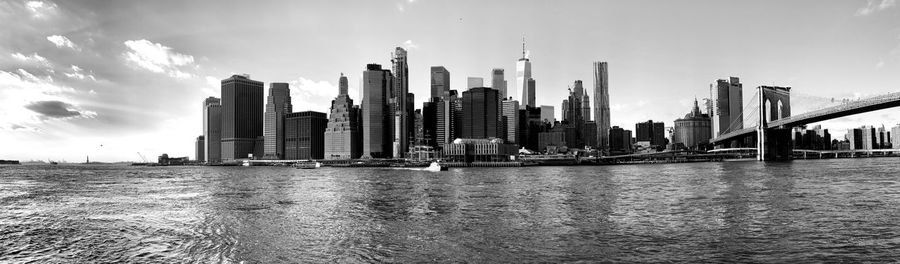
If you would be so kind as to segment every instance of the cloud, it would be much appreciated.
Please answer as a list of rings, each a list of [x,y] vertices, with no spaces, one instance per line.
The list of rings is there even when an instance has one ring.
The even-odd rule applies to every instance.
[[[412,42],[414,41],[411,40],[406,40],[402,45],[406,50],[417,49],[419,48],[419,45]]]
[[[78,93],[73,88],[57,85],[49,76],[39,77],[23,69],[15,71],[6,71],[0,70],[0,90],[0,114],[0,127],[9,127],[14,124],[29,127],[37,127],[49,119],[36,110],[44,111],[40,104],[31,106],[34,102],[49,101],[57,101],[64,102],[74,110],[79,112],[81,117],[91,117],[97,114],[93,112],[80,110],[70,97]]]
[[[83,114],[76,110],[75,110],[73,106],[67,103],[59,101],[36,101],[38,102],[33,102],[25,106],[25,108],[31,110],[44,116],[50,118],[60,118],[80,116]]]
[[[291,92],[292,102],[294,106],[294,111],[303,111],[308,110],[324,112],[328,112],[331,106],[331,102],[338,93],[338,86],[327,81],[315,81],[302,77],[289,82]]]
[[[188,66],[194,63],[194,56],[174,52],[171,48],[158,43],[154,43],[145,39],[139,40],[129,40],[124,42],[128,49],[124,54],[126,61],[130,62],[141,68],[157,73],[165,73],[172,77],[179,78],[188,78],[193,75],[180,70],[179,67],[184,66]]]
[[[97,80],[94,75],[90,74],[86,74],[82,73],[83,69],[75,65],[71,65],[72,73],[64,73],[64,75],[68,77],[73,79],[77,79],[81,80],[90,79],[94,81],[98,81]]]
[[[59,48],[61,48],[65,47],[80,51],[80,48],[78,47],[70,40],[67,37],[58,35],[52,35],[45,38],[56,46]]]
[[[55,12],[57,6],[54,2],[34,1],[27,1],[26,4],[27,9],[31,12],[33,17],[38,18],[42,18],[47,16]]]
[[[875,12],[884,10],[891,7],[895,6],[897,0],[868,0],[866,6],[859,8],[854,15],[859,16],[864,16],[869,15]]]
[[[36,53],[34,53],[30,56],[19,53],[12,53],[11,56],[16,59],[25,62],[36,62],[43,65],[48,66],[50,65],[48,60],[45,58],[41,56]]]

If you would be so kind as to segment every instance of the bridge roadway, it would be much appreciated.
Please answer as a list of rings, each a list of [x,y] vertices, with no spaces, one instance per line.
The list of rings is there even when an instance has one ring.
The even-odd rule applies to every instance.
[[[900,106],[900,92],[897,92],[855,101],[832,107],[825,108],[768,122],[766,128],[777,128],[781,127],[788,128],[852,115]],[[711,140],[711,143],[716,144],[751,135],[756,131],[756,127],[750,127],[737,130],[724,134]]]

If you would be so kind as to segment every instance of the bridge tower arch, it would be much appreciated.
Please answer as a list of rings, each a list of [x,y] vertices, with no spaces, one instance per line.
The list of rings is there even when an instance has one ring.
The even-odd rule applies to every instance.
[[[768,122],[775,121],[784,118],[790,117],[791,113],[790,102],[790,87],[766,86],[759,86],[757,89],[759,101],[759,116],[757,130],[757,160],[763,161],[772,160],[786,160],[791,158],[792,152],[792,145],[790,134],[790,128],[783,127],[773,128],[768,128]]]

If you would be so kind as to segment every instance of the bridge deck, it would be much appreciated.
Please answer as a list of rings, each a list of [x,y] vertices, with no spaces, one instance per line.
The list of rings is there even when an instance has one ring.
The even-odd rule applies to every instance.
[[[836,118],[900,106],[900,92],[898,92],[850,102],[836,106],[813,111],[769,122],[766,128],[774,128],[783,127],[787,128],[812,123],[819,122]],[[711,140],[711,143],[718,143],[750,135],[755,132],[756,128],[752,127],[733,131],[719,136]]]

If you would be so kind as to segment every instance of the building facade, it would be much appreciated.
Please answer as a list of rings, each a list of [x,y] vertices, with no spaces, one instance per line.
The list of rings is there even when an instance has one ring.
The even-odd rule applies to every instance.
[[[498,91],[487,87],[476,87],[463,92],[462,101],[462,110],[463,112],[461,137],[473,139],[490,138],[500,138],[500,126],[499,122],[500,118],[499,96]]]
[[[710,95],[713,111],[711,114],[712,137],[717,137],[720,135],[743,128],[743,108],[742,85],[737,77],[730,77],[729,80],[719,79],[715,83],[710,85]]]
[[[521,90],[521,97],[513,99],[520,101],[522,105],[519,107],[525,108],[526,106],[535,107],[534,86],[533,88],[534,81],[532,77],[531,63],[525,48],[524,38],[523,40],[522,51],[522,57],[516,62],[516,87],[513,89],[509,89],[510,94],[516,94],[517,90]]]
[[[635,135],[636,141],[640,142],[644,141],[649,143],[649,145],[659,147],[664,147],[666,144],[665,131],[665,127],[663,122],[653,122],[651,119],[646,122],[636,123]]]
[[[502,131],[503,137],[506,142],[515,144],[519,143],[518,133],[519,127],[519,102],[515,100],[504,100],[500,102],[502,103],[501,116],[502,116],[501,121],[504,123],[503,126],[506,131]]]
[[[467,77],[467,89],[469,89],[477,87],[484,87],[484,79],[480,77]]]
[[[435,101],[435,98],[441,98],[446,96],[450,89],[450,75],[446,68],[442,66],[431,66],[431,97],[430,101]]]
[[[348,82],[347,77],[341,74],[339,81],[339,94],[332,102],[330,110],[330,114],[324,136],[325,143],[324,154],[324,159],[355,159],[360,157],[362,152],[361,146],[360,135],[358,120],[359,111],[358,107],[354,107],[353,101],[348,94]]]
[[[674,121],[674,129],[672,139],[672,143],[690,149],[696,149],[700,146],[708,143],[711,137],[711,121],[708,115],[701,112],[697,101],[695,98],[694,106],[691,111],[685,117]]]
[[[507,92],[507,82],[505,79],[505,70],[501,68],[494,68],[491,72],[491,88],[498,90],[500,95],[500,98],[504,99],[508,99],[509,94]]]
[[[389,103],[390,97],[390,88],[393,82],[390,70],[383,70],[379,64],[368,64],[367,69],[363,74],[363,92],[362,107],[363,133],[362,137],[363,143],[363,149],[362,158],[386,158],[391,157],[392,153],[391,149],[393,140],[391,128],[391,108]]]
[[[328,119],[325,113],[310,111],[290,113],[285,115],[285,159],[290,160],[324,159],[325,154],[325,132],[327,128]]]
[[[594,83],[594,89],[593,93],[594,97],[594,118],[597,123],[597,145],[601,152],[608,152],[609,148],[610,134],[609,136],[610,124],[609,93],[608,88],[608,66],[607,62],[602,62],[598,61],[593,63]]]
[[[199,162],[201,162],[205,161],[204,144],[205,140],[203,135],[197,137],[194,146],[195,144],[195,160]]]
[[[256,152],[256,139],[263,136],[263,105],[264,83],[250,79],[248,75],[234,75],[229,78],[221,81],[222,120],[221,159],[225,161],[247,158]]]
[[[203,127],[204,145],[203,149],[204,155],[204,161],[208,163],[216,163],[221,162],[221,149],[222,127],[222,110],[221,99],[214,97],[209,97],[204,100],[203,107]]]
[[[292,112],[289,83],[270,83],[269,94],[267,97],[264,125],[264,158],[271,159],[282,159],[284,151],[284,114]]]

